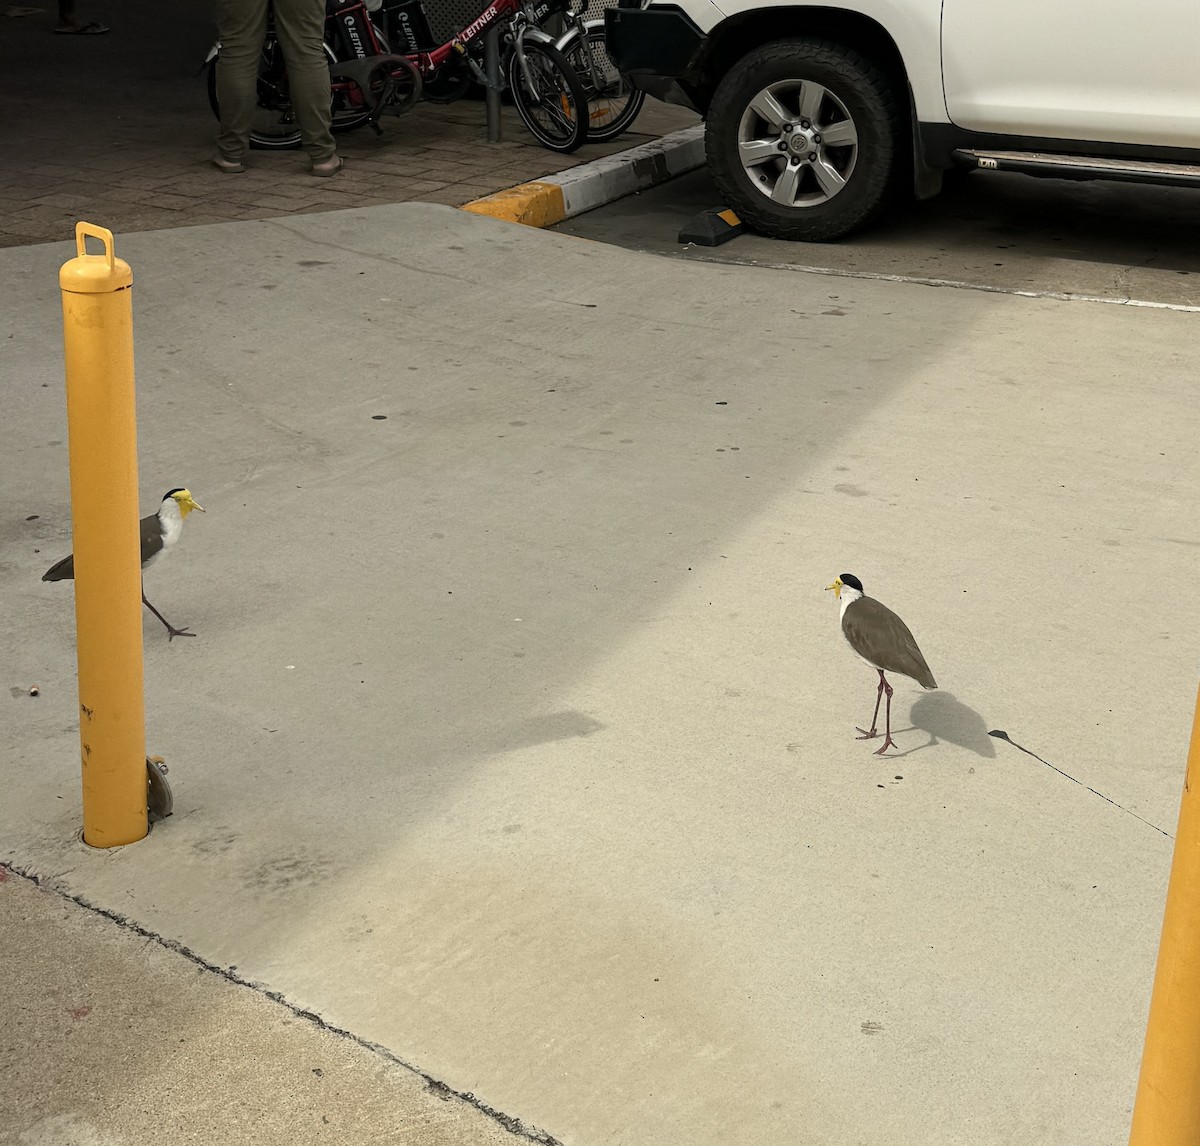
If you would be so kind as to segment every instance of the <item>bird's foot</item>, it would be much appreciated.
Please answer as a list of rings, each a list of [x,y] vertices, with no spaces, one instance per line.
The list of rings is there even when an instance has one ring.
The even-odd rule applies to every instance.
[[[876,738],[878,735],[876,728],[874,726],[870,731],[864,730],[860,727],[856,726],[856,731],[861,734],[855,738],[866,740]]]
[[[177,636],[184,637],[193,637],[197,635],[186,628],[177,628],[168,624],[167,626],[168,632],[168,638],[169,642]]]
[[[897,747],[889,732],[888,733],[883,744],[879,749],[875,751],[874,755],[885,755],[889,747]]]

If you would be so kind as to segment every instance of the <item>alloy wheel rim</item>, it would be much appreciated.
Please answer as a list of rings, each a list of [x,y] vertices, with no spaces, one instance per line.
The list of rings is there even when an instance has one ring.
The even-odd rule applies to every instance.
[[[739,122],[737,132],[737,156],[750,183],[763,196],[783,208],[808,209],[824,205],[844,190],[858,161],[859,145],[857,126],[844,103],[826,87],[811,80],[790,79],[776,82],[760,90],[749,102]]]

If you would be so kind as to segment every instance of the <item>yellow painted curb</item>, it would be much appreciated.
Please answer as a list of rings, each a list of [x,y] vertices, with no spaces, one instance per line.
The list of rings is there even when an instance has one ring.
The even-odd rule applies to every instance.
[[[519,185],[464,205],[461,210],[539,228],[551,227],[565,218],[565,208],[562,187],[557,184],[542,182],[533,182]]]

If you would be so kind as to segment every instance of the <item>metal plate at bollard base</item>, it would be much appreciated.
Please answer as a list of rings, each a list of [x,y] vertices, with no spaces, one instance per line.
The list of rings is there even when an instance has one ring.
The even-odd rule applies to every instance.
[[[148,820],[151,825],[170,816],[173,810],[173,794],[167,778],[168,769],[162,757],[146,757],[148,780]]]

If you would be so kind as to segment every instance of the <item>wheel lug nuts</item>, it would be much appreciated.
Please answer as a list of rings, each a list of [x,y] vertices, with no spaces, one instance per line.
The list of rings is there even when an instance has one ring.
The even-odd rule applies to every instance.
[[[812,137],[812,142],[816,144],[820,144],[822,142],[822,138],[820,134],[814,134]]]
[[[781,140],[777,145],[777,148],[782,151],[787,151],[787,144]]]
[[[809,121],[805,120],[801,120],[800,124],[801,128],[807,130],[810,126]]]
[[[817,156],[815,152],[810,152],[807,157],[810,162],[816,161]]]

